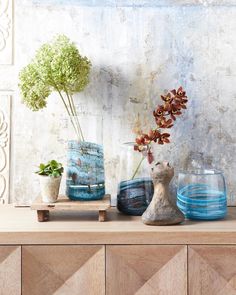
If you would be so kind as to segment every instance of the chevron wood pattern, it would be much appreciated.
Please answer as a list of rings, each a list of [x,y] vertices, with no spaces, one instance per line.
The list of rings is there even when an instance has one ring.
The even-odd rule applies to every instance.
[[[236,295],[236,246],[191,246],[188,251],[189,259],[189,295]]]
[[[0,246],[0,294],[3,295],[20,295],[21,293],[21,247],[13,246]]]
[[[90,295],[101,295],[105,294],[105,250],[104,246],[24,246],[22,251],[23,284],[22,289],[24,295],[40,295],[44,294],[49,295],[79,295],[83,294]]]
[[[109,295],[172,295],[183,295],[187,294],[187,246],[145,246],[133,245],[131,246],[107,246],[107,269],[106,273],[107,293]]]

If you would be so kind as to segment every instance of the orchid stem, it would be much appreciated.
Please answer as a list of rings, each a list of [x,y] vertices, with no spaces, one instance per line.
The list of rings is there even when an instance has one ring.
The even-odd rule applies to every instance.
[[[142,163],[145,158],[143,155],[137,167],[134,172],[132,177],[131,180],[133,180],[138,172],[140,167]]]

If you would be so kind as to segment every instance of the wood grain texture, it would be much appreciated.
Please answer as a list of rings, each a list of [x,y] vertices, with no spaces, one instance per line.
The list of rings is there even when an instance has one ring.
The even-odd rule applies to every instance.
[[[20,295],[21,293],[21,247],[13,246],[1,246],[0,249],[0,294],[3,295]]]
[[[37,215],[39,223],[40,222],[48,221],[49,219],[49,211],[47,210],[37,210]]]
[[[182,295],[187,294],[187,250],[186,246],[138,246],[107,246],[107,254],[106,289],[108,295],[128,295],[132,294],[141,295],[159,295],[163,294],[168,295]]]
[[[100,210],[99,213],[99,221],[102,222],[106,221],[106,211],[102,210]]]
[[[102,200],[90,201],[72,201],[68,198],[64,196],[60,196],[56,203],[43,203],[41,197],[37,198],[31,205],[31,209],[36,210],[44,210],[55,211],[59,210],[60,211],[64,210],[66,211],[70,210],[75,211],[75,210],[82,211],[106,210],[111,207],[110,202],[110,195],[105,195],[103,199]]]
[[[236,295],[236,246],[191,246],[188,251],[189,259],[189,295]]]
[[[109,222],[98,222],[98,212],[50,212],[50,222],[40,223],[37,221],[36,212],[26,208],[15,208],[11,205],[0,206],[0,244],[99,244],[152,244],[156,245],[161,244],[184,244],[229,244],[236,245],[236,208],[229,208],[229,216],[224,220],[219,221],[197,222],[186,220],[183,224],[174,226],[147,226],[143,224],[140,217],[122,215],[114,209],[108,210],[107,215]]]
[[[62,295],[78,295],[82,294],[91,295],[101,295],[105,294],[105,251],[104,246],[24,246],[22,250],[23,285],[23,295],[38,295],[45,294],[49,295],[53,294]]]

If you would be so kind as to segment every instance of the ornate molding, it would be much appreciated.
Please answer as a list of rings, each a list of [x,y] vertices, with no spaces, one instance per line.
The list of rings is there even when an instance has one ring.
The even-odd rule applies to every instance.
[[[12,25],[13,21],[12,16],[12,0],[0,0],[0,64],[12,64]]]
[[[10,150],[10,116],[11,96],[9,95],[0,95],[1,106],[0,107],[0,204],[4,204],[9,202],[9,172]]]

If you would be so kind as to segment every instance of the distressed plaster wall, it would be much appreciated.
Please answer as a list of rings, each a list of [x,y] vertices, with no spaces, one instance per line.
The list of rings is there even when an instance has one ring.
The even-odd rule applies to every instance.
[[[84,1],[80,0],[66,1],[49,1],[14,0],[14,19],[9,22],[14,27],[13,58],[10,52],[13,44],[8,44],[9,48],[4,58],[0,50],[0,63],[13,65],[0,65],[0,91],[13,91],[11,118],[12,123],[11,140],[10,200],[25,203],[29,202],[38,195],[39,186],[37,178],[33,173],[39,161],[54,158],[65,161],[65,147],[64,110],[56,95],[50,97],[47,109],[34,114],[21,104],[17,86],[17,75],[20,69],[29,62],[35,51],[41,44],[51,39],[55,34],[64,33],[77,43],[82,53],[90,58],[93,64],[90,84],[84,92],[76,96],[76,103],[80,113],[93,114],[103,117],[103,139],[106,157],[107,192],[111,192],[114,200],[116,194],[120,149],[121,142],[133,140],[134,136],[131,131],[135,116],[139,112],[143,121],[151,126],[152,120],[149,116],[159,100],[159,96],[164,90],[183,85],[186,89],[190,98],[189,109],[172,130],[172,144],[156,148],[156,154],[159,159],[169,159],[179,169],[184,167],[190,154],[197,151],[203,152],[205,159],[212,155],[215,165],[224,170],[229,188],[229,204],[236,204],[236,184],[235,179],[236,163],[234,154],[236,143],[235,119],[236,103],[236,3],[232,0],[216,1],[212,0],[160,1]],[[3,100],[0,95],[0,110]]]

